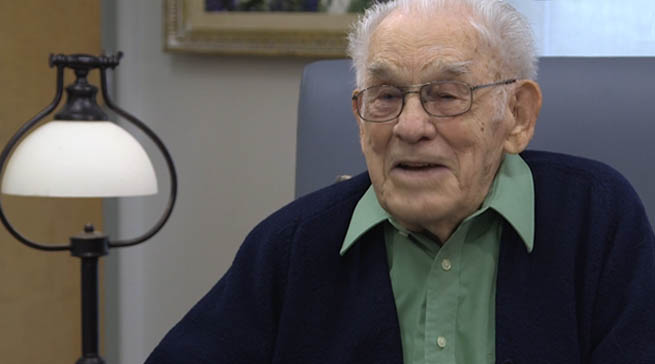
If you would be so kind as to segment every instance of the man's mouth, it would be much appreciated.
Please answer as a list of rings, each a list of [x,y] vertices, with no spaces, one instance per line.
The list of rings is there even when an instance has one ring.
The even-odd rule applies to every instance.
[[[389,176],[391,178],[401,185],[413,186],[436,183],[436,181],[441,181],[445,178],[447,178],[448,167],[446,165],[430,161],[418,161],[399,161],[394,164]]]
[[[419,162],[401,162],[396,165],[396,168],[409,171],[420,171],[435,168],[443,167],[443,165],[433,163]]]

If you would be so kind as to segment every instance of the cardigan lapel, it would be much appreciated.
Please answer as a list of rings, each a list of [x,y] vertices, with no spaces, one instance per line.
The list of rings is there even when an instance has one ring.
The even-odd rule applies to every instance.
[[[390,280],[387,256],[384,240],[383,225],[379,224],[361,238],[346,254],[349,260],[349,264],[354,264],[358,267],[351,267],[357,273],[362,288],[359,299],[355,300],[357,302],[356,307],[352,307],[352,312],[368,315],[370,324],[375,328],[373,334],[376,338],[376,350],[383,355],[376,363],[402,364],[403,360],[401,339],[397,313]]]

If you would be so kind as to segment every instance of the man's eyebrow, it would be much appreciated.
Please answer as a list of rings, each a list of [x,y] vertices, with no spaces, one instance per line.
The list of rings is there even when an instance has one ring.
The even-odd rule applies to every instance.
[[[423,71],[428,71],[433,74],[444,74],[457,76],[472,72],[470,67],[473,62],[469,60],[454,62],[449,62],[438,60],[436,62],[428,63],[423,69]]]
[[[389,79],[394,72],[390,70],[389,66],[385,63],[381,62],[373,62],[367,66],[367,74],[375,78],[380,79]]]
[[[432,75],[436,76],[441,75],[454,76],[458,76],[472,72],[471,71],[471,66],[473,61],[469,60],[452,62],[439,60],[426,64],[422,69],[423,72],[428,72]],[[367,66],[367,74],[374,78],[383,80],[392,79],[397,72],[385,62],[373,62]]]

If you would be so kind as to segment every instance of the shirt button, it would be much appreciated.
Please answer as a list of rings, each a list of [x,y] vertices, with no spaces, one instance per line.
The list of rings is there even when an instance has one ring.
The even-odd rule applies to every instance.
[[[447,341],[445,337],[441,336],[440,335],[437,339],[437,346],[442,349],[446,347],[447,343]]]
[[[450,260],[448,259],[443,259],[441,263],[442,269],[445,271],[450,271],[452,267],[452,264]]]

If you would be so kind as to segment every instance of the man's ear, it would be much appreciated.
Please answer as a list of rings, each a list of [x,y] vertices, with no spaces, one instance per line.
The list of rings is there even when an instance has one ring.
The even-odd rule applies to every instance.
[[[504,149],[506,153],[515,154],[522,152],[527,146],[533,136],[536,123],[542,104],[542,94],[539,85],[535,82],[531,80],[520,80],[514,90],[511,98],[509,107],[512,114],[513,123],[504,144]]]

